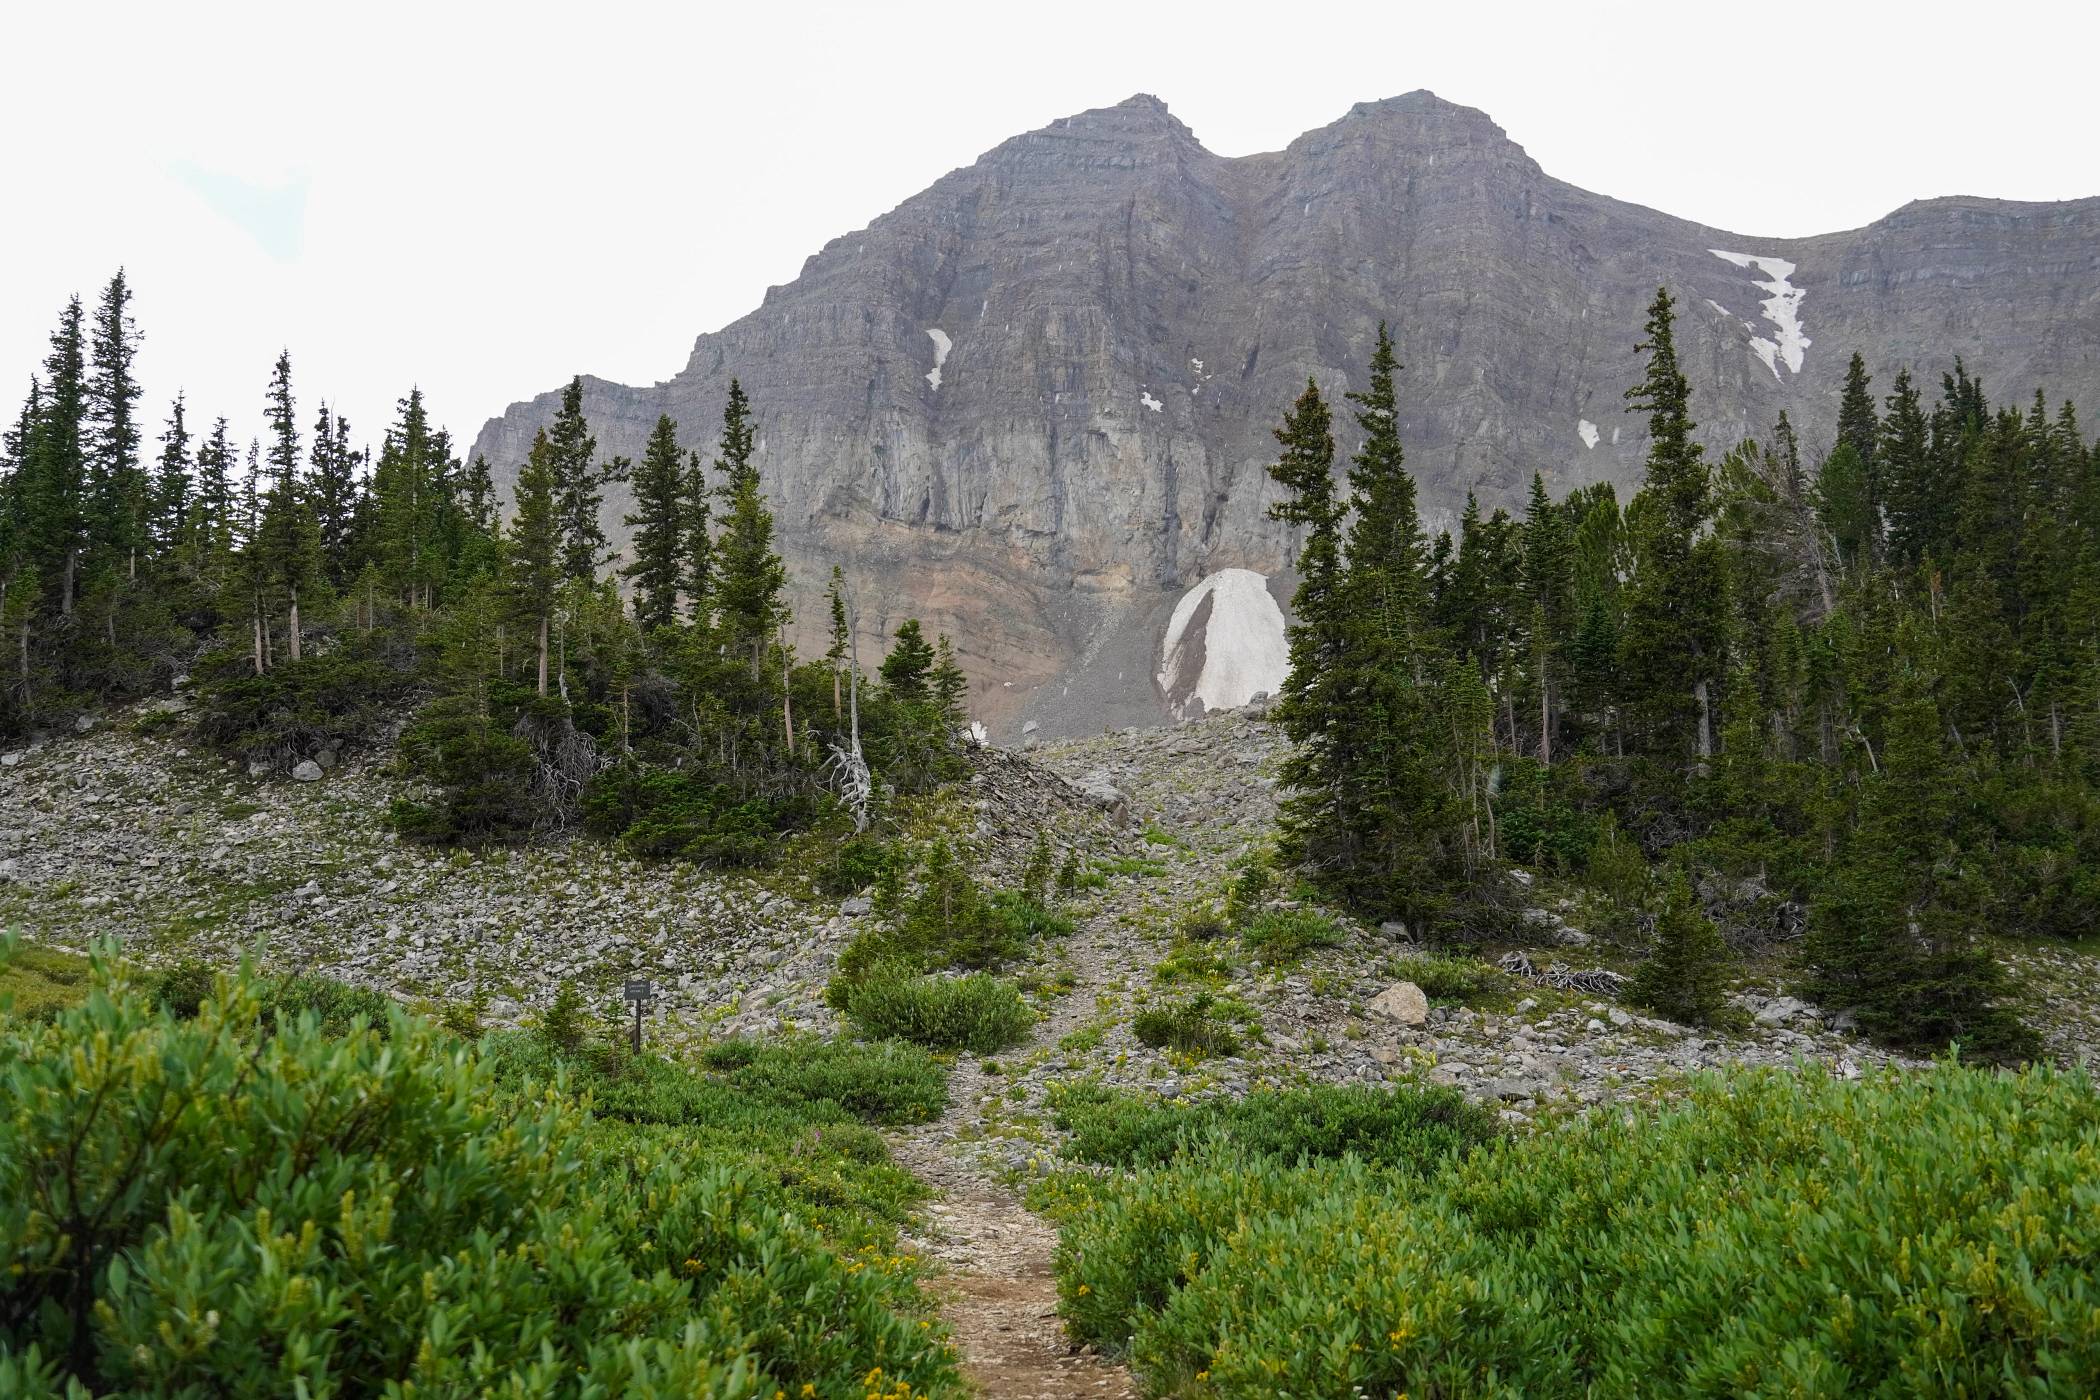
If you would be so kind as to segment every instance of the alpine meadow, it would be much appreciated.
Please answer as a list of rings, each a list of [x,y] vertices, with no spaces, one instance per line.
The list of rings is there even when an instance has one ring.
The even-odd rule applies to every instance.
[[[2100,1374],[2100,437],[2100,199],[1922,198],[1846,233],[1751,238],[1557,181],[1483,113],[1422,91],[1370,103],[1264,154],[1219,155],[1146,94],[1014,136],[819,252],[650,386],[579,371],[462,433],[475,336],[402,291],[379,343],[347,296],[285,291],[284,326],[329,306],[347,329],[308,357],[248,312],[160,325],[158,238],[192,237],[141,183],[135,256],[49,291],[23,400],[0,451],[0,1396],[1356,1400],[1362,1397],[2091,1396]],[[693,238],[799,227],[720,131],[635,123],[576,50],[578,130],[654,150],[718,199]],[[308,242],[263,238],[278,187],[198,175],[170,156],[227,220],[208,266],[295,290],[341,247],[347,208],[319,154]],[[573,165],[485,224],[626,257],[620,218],[686,218],[688,191],[562,232],[591,170]],[[203,336],[252,338],[246,399],[205,402],[220,383]],[[384,371],[392,421],[351,423],[330,377]],[[748,120],[735,142],[791,156],[799,128]],[[579,354],[549,290],[541,332],[558,358]],[[465,209],[425,207],[435,246]]]

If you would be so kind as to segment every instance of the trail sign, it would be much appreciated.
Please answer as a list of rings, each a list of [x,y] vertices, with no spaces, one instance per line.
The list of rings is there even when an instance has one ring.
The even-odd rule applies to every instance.
[[[653,999],[654,993],[652,982],[646,978],[624,980],[624,998],[634,1004],[634,1018],[631,1043],[633,1052],[639,1054],[642,1047],[642,1015],[645,1005]]]

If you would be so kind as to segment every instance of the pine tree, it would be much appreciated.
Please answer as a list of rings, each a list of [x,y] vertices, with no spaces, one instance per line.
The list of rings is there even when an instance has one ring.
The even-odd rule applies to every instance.
[[[598,569],[610,556],[600,517],[604,486],[626,480],[630,466],[627,459],[617,457],[604,464],[595,463],[596,445],[583,412],[581,378],[577,375],[566,387],[550,433],[550,449],[556,477],[556,503],[562,538],[561,573],[568,579],[594,583]]]
[[[267,478],[262,493],[260,522],[254,546],[261,586],[257,596],[257,625],[267,631],[278,601],[286,605],[288,658],[295,663],[302,659],[301,591],[318,582],[322,566],[320,533],[300,477],[300,449],[290,377],[289,352],[280,351],[267,394],[270,435],[266,458]]]
[[[832,674],[834,718],[839,717],[843,707],[843,678],[847,668],[850,637],[843,570],[834,563],[826,595],[830,622],[829,645],[824,656]]]
[[[1714,925],[1698,907],[1684,873],[1675,872],[1664,885],[1664,897],[1658,916],[1653,950],[1635,976],[1630,991],[1633,1001],[1677,1022],[1693,1025],[1711,1025],[1726,1006],[1724,975],[1728,949]]]
[[[1626,392],[1631,410],[1647,414],[1650,438],[1645,484],[1629,513],[1637,562],[1621,640],[1620,676],[1652,752],[1660,756],[1692,755],[1702,764],[1712,751],[1715,682],[1721,671],[1726,617],[1723,568],[1714,539],[1700,533],[1710,514],[1710,474],[1690,416],[1690,390],[1675,353],[1673,300],[1660,288],[1648,312],[1644,340],[1635,348],[1649,357],[1644,380]]]
[[[162,447],[152,491],[152,542],[161,551],[172,551],[186,541],[191,492],[191,473],[190,434],[187,428],[184,397],[179,392],[171,406],[168,421],[160,439]]]
[[[1879,454],[1881,430],[1870,388],[1872,381],[1857,351],[1850,358],[1840,404],[1836,444],[1850,447],[1856,457],[1862,493],[1861,519],[1867,529],[1861,544],[1863,563],[1878,564],[1882,556],[1882,514],[1885,503],[1882,466]]]
[[[554,451],[546,430],[538,431],[516,484],[508,551],[510,596],[514,607],[537,638],[537,694],[546,696],[549,686],[552,624],[556,595],[562,581],[561,564],[562,539]]]
[[[1552,764],[1564,681],[1563,641],[1574,631],[1573,604],[1574,558],[1570,527],[1566,513],[1552,504],[1539,473],[1534,474],[1523,530],[1524,586],[1530,605],[1529,623],[1532,682],[1538,701],[1538,757],[1543,764]]]
[[[1859,827],[1850,837],[1811,912],[1806,954],[1814,979],[1813,994],[1827,1005],[1855,1010],[1862,1028],[1878,1038],[1914,1048],[1937,1048],[1956,1040],[1987,1056],[2019,1054],[2026,1048],[2028,1036],[2006,1004],[2009,989],[2005,971],[1974,938],[1979,912],[1976,888],[1985,876],[1950,839],[1957,793],[1942,746],[1940,718],[1931,700],[1903,698],[1890,710],[1878,776],[1868,779]]]
[[[448,508],[448,448],[443,434],[433,429],[419,386],[398,402],[399,416],[384,438],[372,476],[372,547],[383,580],[411,608],[427,609],[435,605],[438,588],[446,572],[443,545],[443,527]]]
[[[619,571],[634,587],[634,616],[645,633],[674,624],[685,556],[687,519],[684,457],[677,441],[675,424],[669,416],[660,414],[633,479],[635,512],[624,517],[624,523],[632,528],[631,561]]]
[[[227,418],[217,417],[210,433],[198,449],[196,463],[195,518],[198,545],[214,570],[219,569],[233,550],[238,496],[233,482],[234,452],[229,439]]]
[[[967,702],[969,683],[956,658],[951,640],[945,633],[937,637],[932,667],[927,678],[927,690],[941,721],[945,733],[951,735],[968,721]]]
[[[703,629],[711,624],[714,546],[711,530],[710,496],[699,452],[688,452],[682,488],[682,519],[683,545],[680,587],[685,597],[688,618]]]
[[[70,617],[75,604],[83,555],[89,544],[89,491],[83,433],[86,408],[85,366],[82,309],[77,295],[67,302],[47,356],[37,418],[23,470],[25,481],[22,493],[25,535],[30,556],[41,578],[58,582],[58,614]]]
[[[141,337],[128,311],[132,293],[121,268],[106,286],[94,316],[90,337],[91,369],[84,388],[89,433],[87,447],[96,535],[127,578],[136,577],[139,552],[146,546],[151,494],[138,456],[142,436],[135,409],[142,392],[132,368]]]
[[[316,421],[311,451],[309,488],[318,536],[318,543],[330,581],[339,588],[348,582],[359,562],[354,557],[354,516],[358,491],[356,458],[347,447],[348,424],[323,403]]]
[[[879,669],[886,688],[897,699],[912,703],[924,702],[929,696],[929,680],[936,661],[936,650],[925,641],[919,619],[911,618],[905,620],[896,630],[892,647]]]
[[[725,504],[720,535],[713,547],[713,598],[726,647],[734,654],[749,656],[751,680],[760,679],[767,647],[788,617],[781,597],[786,581],[785,567],[774,548],[774,520],[764,501],[757,466],[752,462],[756,426],[740,383],[731,379],[716,467],[724,481],[716,489]]]
[[[1272,718],[1297,745],[1285,763],[1284,777],[1292,792],[1286,802],[1286,854],[1295,860],[1315,857],[1321,837],[1346,829],[1342,806],[1345,757],[1339,750],[1348,720],[1342,661],[1347,602],[1344,596],[1341,548],[1342,505],[1337,501],[1333,476],[1335,451],[1330,412],[1316,384],[1310,381],[1274,434],[1282,450],[1268,472],[1287,494],[1270,508],[1271,517],[1303,531],[1296,563],[1301,578],[1293,597],[1293,619],[1287,633],[1290,667]]]

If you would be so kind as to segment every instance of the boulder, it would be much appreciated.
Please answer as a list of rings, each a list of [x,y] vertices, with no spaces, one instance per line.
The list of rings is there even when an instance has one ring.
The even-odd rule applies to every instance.
[[[322,778],[324,771],[321,765],[312,759],[305,759],[292,769],[292,777],[299,782],[316,782]]]
[[[1801,1016],[1809,1010],[1805,1003],[1796,998],[1781,996],[1768,1001],[1756,1014],[1755,1021],[1760,1026],[1772,1027],[1783,1025]]]
[[[1411,982],[1402,981],[1390,984],[1368,1003],[1370,1011],[1404,1026],[1419,1027],[1426,1023],[1429,1009],[1427,996],[1419,986]]]

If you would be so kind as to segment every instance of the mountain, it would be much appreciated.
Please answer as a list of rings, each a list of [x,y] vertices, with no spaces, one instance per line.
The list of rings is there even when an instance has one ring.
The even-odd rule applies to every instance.
[[[649,388],[585,378],[585,405],[603,452],[636,455],[659,413],[672,414],[688,444],[712,443],[730,375],[739,376],[763,418],[759,457],[809,624],[832,560],[847,566],[868,643],[909,615],[954,636],[976,686],[972,707],[998,737],[1156,722],[1245,697],[1245,677],[1268,675],[1279,621],[1227,569],[1256,571],[1287,600],[1288,533],[1269,519],[1271,428],[1309,376],[1337,394],[1359,380],[1379,320],[1391,322],[1402,361],[1403,435],[1431,528],[1451,523],[1467,495],[1516,508],[1535,469],[1557,494],[1595,479],[1637,483],[1646,442],[1623,406],[1644,306],[1660,283],[1680,298],[1679,347],[1705,441],[1718,447],[1767,431],[1785,408],[1811,446],[1829,441],[1846,360],[1861,351],[1882,393],[1901,366],[1936,381],[1957,354],[2003,400],[2023,400],[2040,384],[2093,419],[2100,406],[2100,198],[2039,205],[1960,196],[1912,203],[1862,229],[1794,240],[1727,232],[1593,194],[1548,176],[1483,113],[1420,92],[1359,106],[1275,154],[1215,156],[1156,98],[1141,95],[1010,140],[860,230],[830,242],[748,316],[698,340],[683,371]],[[509,473],[558,402],[553,389],[492,419],[475,445]]]

